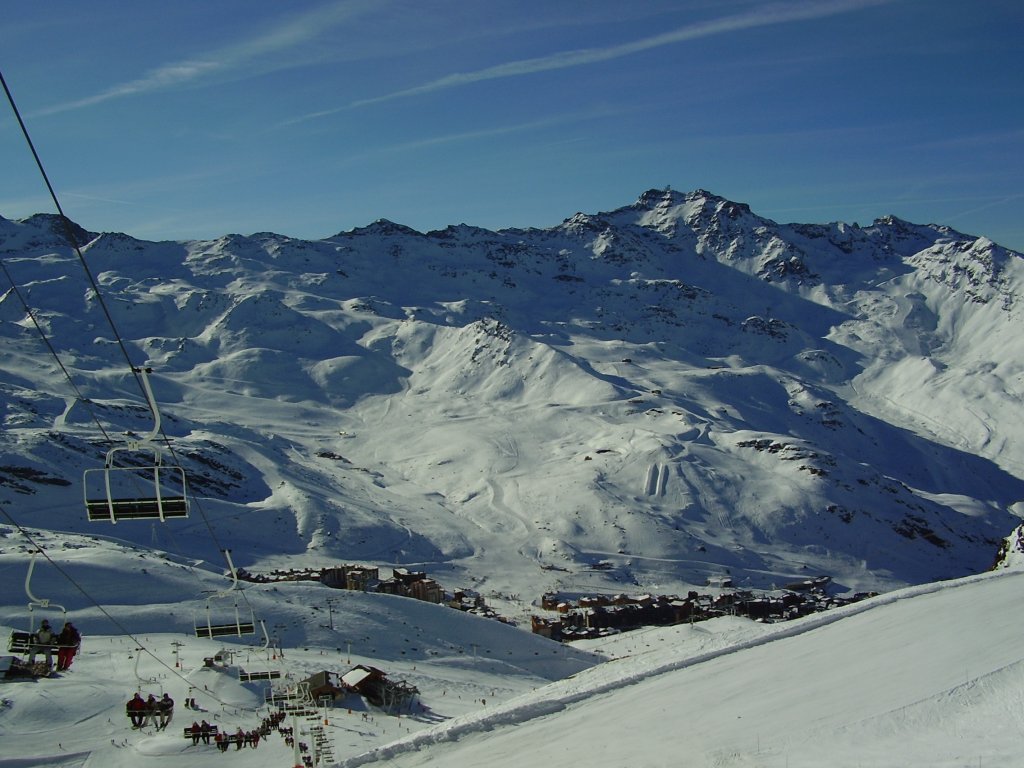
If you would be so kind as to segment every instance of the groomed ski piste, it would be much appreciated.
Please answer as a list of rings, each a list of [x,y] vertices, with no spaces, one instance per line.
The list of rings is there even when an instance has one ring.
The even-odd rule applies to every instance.
[[[1021,663],[1024,611],[1019,610],[1024,576],[1018,568],[895,591],[843,608],[772,626],[732,617],[666,628],[649,628],[571,646],[560,645],[498,622],[405,598],[332,590],[312,583],[245,585],[246,596],[258,613],[272,614],[280,652],[260,642],[199,639],[191,629],[204,601],[194,597],[197,581],[213,587],[222,576],[151,552],[94,538],[42,533],[53,561],[37,564],[32,590],[63,603],[85,639],[70,671],[35,681],[9,681],[0,686],[0,766],[72,768],[245,765],[249,768],[293,765],[294,750],[275,732],[254,748],[219,750],[184,738],[183,729],[204,718],[226,732],[255,728],[270,710],[263,702],[268,683],[241,683],[238,672],[278,669],[287,683],[324,670],[342,674],[358,664],[373,666],[420,689],[416,707],[390,715],[354,696],[295,724],[300,740],[310,741],[314,726],[327,735],[333,764],[511,768],[543,761],[576,766],[1024,766],[1024,667]],[[135,691],[170,694],[177,704],[168,729],[131,729],[124,706]],[[27,566],[30,556],[7,530],[0,565],[8,584]],[[2,631],[24,630],[29,612],[9,593],[0,612]],[[61,571],[88,588],[88,599],[67,586]],[[35,618],[63,619],[61,612],[35,608]],[[220,653],[225,662],[206,667],[204,660]],[[200,709],[191,712],[183,702],[194,695]],[[146,578],[145,603],[137,588]]]

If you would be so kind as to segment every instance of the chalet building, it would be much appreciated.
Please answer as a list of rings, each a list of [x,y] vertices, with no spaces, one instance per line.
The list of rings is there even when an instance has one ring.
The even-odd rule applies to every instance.
[[[308,688],[310,697],[319,704],[324,703],[332,704],[340,698],[344,697],[347,691],[340,678],[337,674],[326,671],[316,673],[302,681]]]
[[[465,590],[456,590],[448,601],[448,606],[455,609],[465,611],[471,611],[477,609],[485,608],[486,604],[482,595],[476,591],[467,589]]]
[[[733,582],[731,576],[725,575],[720,576],[709,576],[706,581],[706,585],[710,587],[723,589],[733,587]]]
[[[389,711],[399,711],[411,707],[419,693],[417,688],[403,681],[391,681],[382,670],[366,665],[358,665],[342,676],[340,680],[345,690],[356,693],[375,706],[381,707]]]

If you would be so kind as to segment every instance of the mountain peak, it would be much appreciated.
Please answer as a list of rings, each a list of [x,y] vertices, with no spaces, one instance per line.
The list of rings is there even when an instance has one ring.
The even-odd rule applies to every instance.
[[[686,203],[701,203],[716,206],[723,204],[746,206],[742,204],[732,203],[726,199],[702,188],[698,188],[688,192],[681,192],[668,187],[660,189],[650,189],[641,194],[632,207],[645,209],[666,208]]]
[[[381,218],[364,227],[357,227],[345,232],[338,233],[338,236],[372,235],[383,236],[404,235],[419,236],[423,234],[408,226],[397,223],[386,218]]]
[[[18,222],[28,231],[34,231],[46,237],[46,242],[50,242],[55,245],[61,245],[82,247],[95,238],[96,234],[90,232],[71,220],[57,214],[47,213],[36,213]]]

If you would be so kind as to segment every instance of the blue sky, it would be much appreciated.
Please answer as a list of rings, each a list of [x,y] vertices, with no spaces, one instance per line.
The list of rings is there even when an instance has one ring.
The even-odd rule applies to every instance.
[[[423,231],[463,222],[489,228],[551,226],[579,211],[591,213],[627,205],[648,187],[706,188],[780,222],[868,222],[888,213],[920,223],[941,223],[1024,251],[1024,4],[1017,0],[621,0],[484,2],[480,0],[178,0],[174,3],[52,0],[7,5],[0,31],[0,64],[67,215],[90,230],[121,231],[145,239],[186,239],[265,231],[312,239],[388,218]],[[0,215],[11,219],[54,209],[9,107],[0,103]]]

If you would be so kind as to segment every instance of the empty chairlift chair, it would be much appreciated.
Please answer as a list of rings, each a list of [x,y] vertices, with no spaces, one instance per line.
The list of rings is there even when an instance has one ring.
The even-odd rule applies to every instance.
[[[147,435],[110,449],[107,453],[103,469],[87,469],[83,475],[83,484],[88,521],[117,523],[122,520],[165,520],[169,518],[183,518],[188,516],[189,508],[185,473],[181,467],[164,463],[162,449],[154,442],[160,431],[160,415],[148,379],[148,369],[133,369],[140,377],[154,421],[154,427]]]
[[[278,670],[264,670],[247,672],[240,669],[239,676],[239,680],[242,682],[269,681],[276,680],[281,678],[281,672]]]
[[[229,566],[232,583],[229,588],[210,596],[206,601],[205,622],[196,617],[194,624],[196,637],[209,638],[255,634],[256,621],[252,607],[247,608],[247,615],[243,615],[237,597],[240,594],[237,589],[237,573],[230,556],[230,550],[223,550]],[[227,616],[219,607],[219,603],[232,599],[233,607],[232,617]],[[214,621],[214,605],[218,605],[218,613]],[[234,619],[226,621],[227,617]]]
[[[241,636],[255,633],[255,620],[250,608],[248,616],[244,616],[236,600],[233,605],[233,621],[224,621],[231,616],[218,614],[217,621],[213,620],[211,602],[217,596],[212,596],[207,602],[205,621],[195,621],[195,629],[196,637],[203,638],[211,638],[229,636]]]
[[[240,682],[269,681],[281,679],[281,672],[277,670],[246,671],[239,668],[239,678]],[[270,646],[270,638],[263,620],[259,620],[259,624],[264,636],[265,641],[262,650],[267,651]]]

